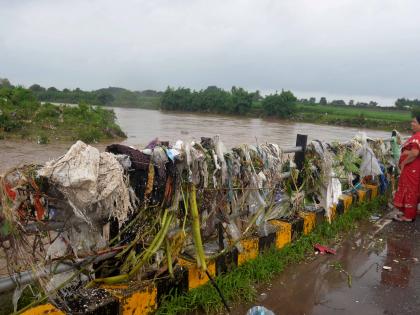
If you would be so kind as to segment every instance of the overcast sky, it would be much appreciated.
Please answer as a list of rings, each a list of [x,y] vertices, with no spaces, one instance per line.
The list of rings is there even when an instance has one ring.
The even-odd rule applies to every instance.
[[[163,89],[167,86],[183,86],[198,89],[213,85],[229,88],[234,85],[264,91],[289,89],[305,96],[316,95],[373,96],[384,99],[403,96],[420,98],[420,0],[271,0],[237,1],[223,0],[202,1],[196,0],[152,0],[146,1],[124,0],[0,0],[0,77],[7,77],[14,83],[28,86],[36,82],[46,87],[94,89],[110,86],[119,86],[135,90]]]

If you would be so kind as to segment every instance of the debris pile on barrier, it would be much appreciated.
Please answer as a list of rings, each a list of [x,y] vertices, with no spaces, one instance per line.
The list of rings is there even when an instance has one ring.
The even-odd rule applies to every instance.
[[[327,217],[331,215],[329,210],[344,190],[355,189],[362,182],[375,183],[385,190],[387,183],[387,175],[396,164],[391,145],[399,145],[394,141],[371,140],[362,134],[346,143],[326,143],[314,140],[306,147],[303,165],[299,170],[291,155],[285,152],[276,144],[243,145],[227,150],[218,136],[188,143],[179,140],[174,145],[153,141],[143,151],[119,144],[109,145],[104,153],[79,141],[63,156],[44,165],[28,165],[10,170],[1,178],[0,189],[1,208],[0,219],[1,250],[10,275],[10,281],[0,281],[1,291],[15,289],[14,304],[28,284],[35,287],[40,297],[46,295],[51,302],[65,310],[73,308],[70,301],[101,284],[126,283],[132,281],[151,281],[165,273],[172,276],[178,259],[194,262],[204,272],[208,263],[233,247],[242,252],[241,239],[253,234],[266,236],[273,227],[269,222],[273,219],[293,220],[299,211],[324,211]]]

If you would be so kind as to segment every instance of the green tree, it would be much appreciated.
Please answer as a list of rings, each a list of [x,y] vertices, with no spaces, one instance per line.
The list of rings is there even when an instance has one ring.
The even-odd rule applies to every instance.
[[[323,105],[327,105],[327,101],[325,97],[321,97],[319,103],[319,104]]]
[[[6,78],[0,78],[0,88],[2,87],[7,88],[11,88],[13,87],[9,80]]]
[[[414,106],[420,106],[420,100],[416,99],[410,100],[411,99],[400,98],[395,102],[395,106],[400,109],[409,109],[413,107]]]
[[[344,100],[334,100],[330,103],[333,105],[340,106],[345,106],[346,104]]]
[[[29,89],[33,92],[37,93],[38,92],[45,92],[46,90],[46,89],[38,84],[34,84],[30,86]]]
[[[99,104],[104,105],[109,105],[115,100],[113,95],[111,93],[107,92],[103,91],[105,92],[100,92],[97,97],[97,100]]]
[[[412,118],[413,117],[420,117],[420,105],[414,105],[411,109]]]
[[[191,90],[186,88],[181,88],[175,89],[168,87],[163,94],[161,100],[161,108],[167,110],[180,110],[191,109],[192,99]]]
[[[231,92],[231,103],[232,111],[233,113],[242,115],[247,113],[250,111],[254,97],[253,93],[249,93],[242,88],[240,88],[232,87]]]
[[[286,118],[292,116],[296,111],[296,98],[291,91],[283,91],[279,94],[275,94],[271,95],[265,97],[262,103],[262,106],[265,114],[269,116],[274,116],[282,118]]]

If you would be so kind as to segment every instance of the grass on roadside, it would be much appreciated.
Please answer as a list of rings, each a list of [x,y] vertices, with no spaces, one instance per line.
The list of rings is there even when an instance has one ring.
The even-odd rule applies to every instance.
[[[377,211],[385,205],[387,200],[385,196],[381,196],[378,198],[365,204],[352,206],[349,211],[339,217],[330,224],[326,222],[319,225],[308,235],[303,235],[296,241],[279,250],[272,248],[255,259],[244,264],[227,274],[217,277],[215,280],[225,298],[230,302],[250,302],[254,300],[256,296],[256,292],[255,285],[267,282],[277,274],[283,271],[288,265],[305,260],[308,254],[313,253],[313,245],[316,243],[326,244],[336,237],[339,233],[347,232],[353,229],[357,221],[367,218],[372,212]],[[176,314],[190,312],[196,310],[200,310],[206,312],[222,310],[223,306],[218,294],[211,284],[209,282],[205,285],[189,291],[186,295],[177,295],[167,298],[157,311],[157,314]]]

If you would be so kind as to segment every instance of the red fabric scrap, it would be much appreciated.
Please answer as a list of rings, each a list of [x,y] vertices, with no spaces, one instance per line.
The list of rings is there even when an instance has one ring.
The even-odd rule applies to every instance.
[[[325,246],[319,244],[315,244],[313,248],[321,254],[325,254],[326,253],[335,255],[336,253],[336,251],[332,249]]]
[[[5,184],[6,194],[7,192],[8,197],[12,199],[13,200],[15,200],[16,196],[16,192],[13,190],[9,184]]]

